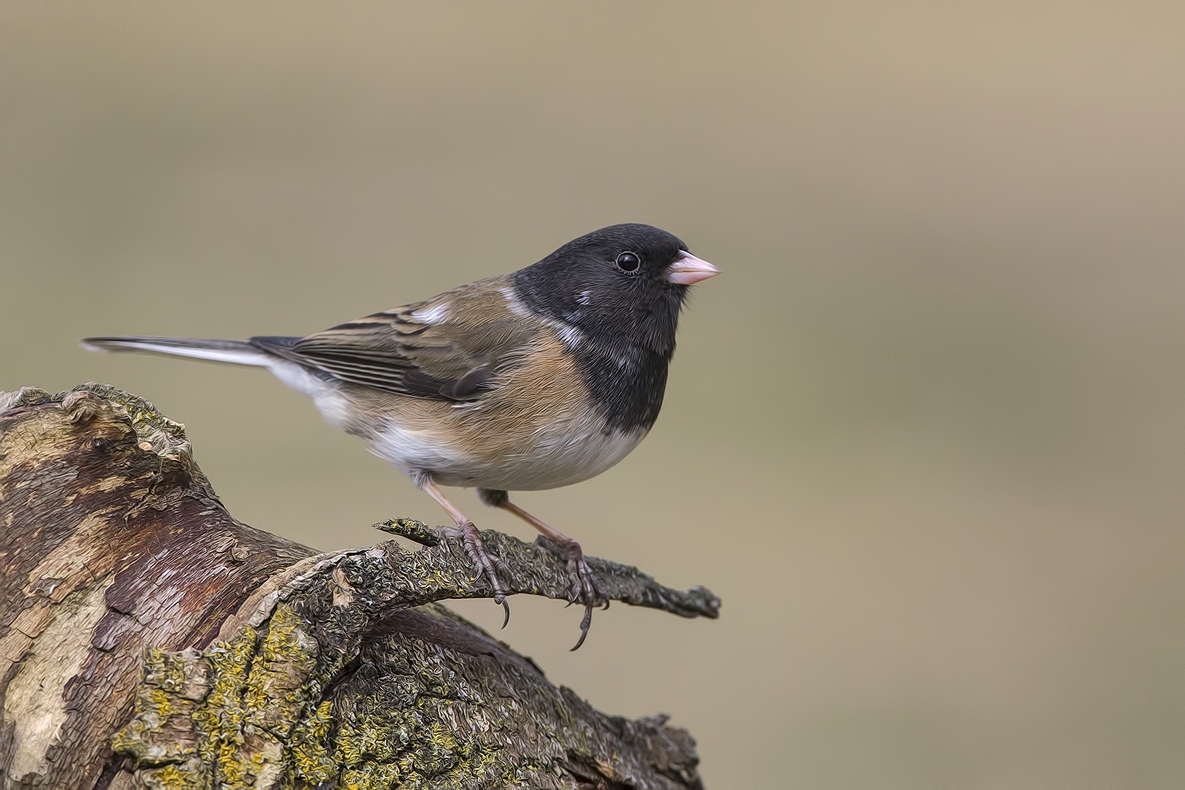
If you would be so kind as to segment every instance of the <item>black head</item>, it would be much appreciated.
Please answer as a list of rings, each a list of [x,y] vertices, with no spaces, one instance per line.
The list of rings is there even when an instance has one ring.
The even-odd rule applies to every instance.
[[[645,224],[621,224],[603,228],[569,242],[539,262],[514,274],[516,294],[532,310],[577,329],[584,339],[603,349],[641,347],[669,358],[674,351],[677,320],[690,283],[714,275],[717,269],[689,254],[685,243],[666,231]]]

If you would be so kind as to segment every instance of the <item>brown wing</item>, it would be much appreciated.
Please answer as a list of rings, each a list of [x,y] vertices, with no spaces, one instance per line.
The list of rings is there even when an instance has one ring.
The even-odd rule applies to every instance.
[[[425,301],[374,314],[301,338],[252,338],[253,345],[344,382],[410,396],[459,401],[474,400],[496,384],[497,375],[517,363],[542,324],[511,313],[500,290],[505,278],[496,278],[467,285]]]

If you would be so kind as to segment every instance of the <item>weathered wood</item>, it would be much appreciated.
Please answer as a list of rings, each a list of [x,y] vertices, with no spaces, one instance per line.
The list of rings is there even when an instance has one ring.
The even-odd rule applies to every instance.
[[[370,548],[324,554],[245,526],[229,516],[194,462],[182,427],[159,415],[150,403],[100,384],[56,395],[29,388],[0,397],[0,731],[0,778],[10,787],[425,787],[666,788],[698,786],[694,744],[685,731],[666,727],[662,718],[631,721],[599,714],[567,689],[555,689],[530,661],[434,602],[493,594],[483,581],[475,583],[465,549],[415,521],[395,520],[378,527],[429,545],[411,553],[393,541]],[[629,566],[589,559],[609,597],[686,616],[715,616],[720,602],[706,590],[671,591]],[[482,538],[507,565],[508,592],[565,597],[566,569],[550,552],[489,531]]]

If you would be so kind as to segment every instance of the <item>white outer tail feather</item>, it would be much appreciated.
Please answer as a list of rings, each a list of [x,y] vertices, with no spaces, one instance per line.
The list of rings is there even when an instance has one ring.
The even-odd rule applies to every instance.
[[[338,385],[319,376],[298,364],[277,357],[242,341],[210,340],[183,338],[123,336],[84,338],[81,343],[87,350],[105,352],[141,352],[249,366],[265,367],[291,389],[311,399],[328,422],[339,429],[347,430],[349,422],[349,406],[339,391]]]
[[[137,351],[241,365],[270,367],[277,359],[245,343],[233,341],[204,340],[184,338],[113,337],[109,338],[86,338],[80,342],[86,350],[102,352],[114,352]]]

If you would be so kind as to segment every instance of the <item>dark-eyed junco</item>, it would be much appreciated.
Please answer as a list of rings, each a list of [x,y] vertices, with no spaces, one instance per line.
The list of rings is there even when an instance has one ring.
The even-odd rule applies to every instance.
[[[622,224],[603,228],[571,241],[538,262],[511,274],[480,280],[420,302],[373,314],[305,337],[254,337],[247,341],[128,336],[86,338],[82,344],[91,350],[142,351],[269,368],[287,386],[311,398],[328,423],[368,441],[373,452],[407,475],[447,511],[479,572],[487,577],[498,602],[507,605],[494,565],[472,521],[448,500],[438,485],[476,487],[483,502],[509,511],[532,525],[565,554],[572,579],[572,599],[585,603],[581,644],[591,621],[591,607],[604,601],[578,543],[510,502],[507,491],[548,489],[587,480],[613,466],[638,445],[656,420],[662,403],[680,310],[690,285],[716,275],[719,269],[693,256],[673,234],[645,224]]]

